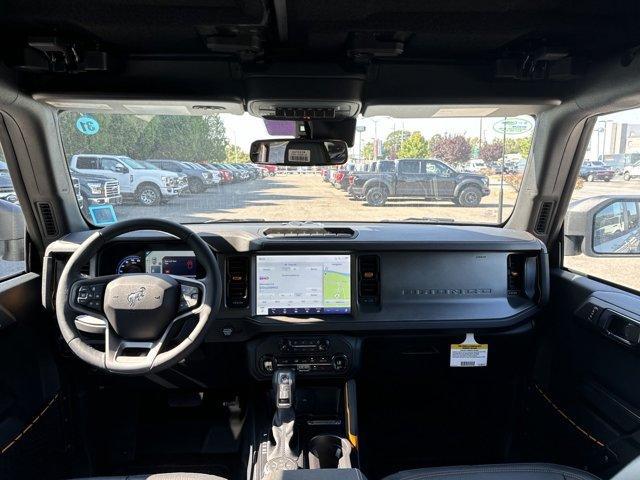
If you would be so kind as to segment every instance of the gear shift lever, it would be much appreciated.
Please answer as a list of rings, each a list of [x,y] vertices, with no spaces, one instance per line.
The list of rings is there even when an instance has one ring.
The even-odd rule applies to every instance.
[[[276,411],[274,415],[272,426],[272,434],[274,442],[267,445],[267,460],[264,467],[263,480],[275,471],[294,470],[298,468],[298,454],[293,450],[290,444],[294,434],[295,414],[294,407],[295,373],[293,369],[279,369],[273,373],[273,389],[275,397]]]
[[[280,410],[287,409],[293,409],[293,404],[295,381],[295,374],[293,370],[289,369],[279,369],[274,372],[273,379],[273,386],[276,402],[277,414]]]

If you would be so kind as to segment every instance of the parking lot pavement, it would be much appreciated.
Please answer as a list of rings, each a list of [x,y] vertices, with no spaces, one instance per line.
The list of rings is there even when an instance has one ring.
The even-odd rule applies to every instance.
[[[426,216],[460,221],[494,223],[497,218],[497,189],[491,196],[484,198],[480,207],[469,209],[455,206],[451,201],[433,202],[410,198],[391,200],[383,207],[371,207],[364,202],[351,200],[345,191],[336,188],[321,179],[317,174],[293,174],[265,178],[237,184],[222,185],[217,189],[201,194],[191,194],[171,200],[168,204],[152,207],[145,207],[133,204],[127,204],[116,207],[117,219],[152,216],[171,219],[181,222],[200,222],[218,219],[234,219],[238,220],[263,218],[272,221],[308,220],[329,221],[360,221],[401,220],[409,217]],[[511,212],[516,195],[511,187],[506,187],[505,202],[505,212]]]
[[[195,223],[219,219],[226,220],[264,219],[274,221],[307,220],[330,221],[364,221],[401,220],[411,217],[432,217],[445,220],[452,219],[459,223],[493,223],[497,222],[499,185],[497,176],[491,179],[491,195],[483,199],[479,207],[473,208],[458,207],[447,201],[434,202],[412,199],[391,200],[384,207],[372,207],[363,202],[350,199],[346,192],[334,187],[315,174],[299,175],[295,174],[271,177],[235,184],[225,185],[202,194],[191,194],[172,199],[169,203],[155,207],[145,207],[135,204],[126,204],[115,207],[118,219],[149,217],[165,218],[184,223]],[[634,180],[627,182],[617,176],[612,182],[586,182],[573,195],[574,200],[599,195],[640,194],[640,181]],[[621,284],[640,286],[635,278],[640,267],[640,259],[621,259],[615,269]],[[505,185],[504,196],[504,219],[508,217],[518,195],[512,187]],[[0,260],[0,278],[23,270],[23,263]],[[594,262],[603,259],[589,259],[585,257],[567,257],[567,263],[578,270],[588,262],[592,270]],[[603,272],[611,276],[611,262],[600,261]]]
[[[630,181],[626,181],[620,176],[616,176],[609,182],[600,181],[594,182],[584,182],[583,188],[575,190],[572,199],[580,199],[603,195],[623,195],[627,194],[632,195],[636,195],[640,194],[640,180],[635,179]]]
[[[135,204],[126,204],[116,207],[117,219],[148,217],[168,218],[183,223],[196,223],[220,219],[227,220],[265,219],[271,221],[311,220],[326,221],[366,221],[401,220],[412,217],[431,217],[446,220],[454,220],[459,223],[496,223],[498,218],[499,181],[497,176],[491,179],[491,195],[482,199],[480,207],[470,208],[456,206],[450,201],[435,202],[411,198],[391,199],[384,207],[372,207],[363,202],[350,199],[347,193],[322,180],[318,174],[292,174],[258,179],[242,183],[224,185],[201,194],[189,194],[173,199],[166,204],[155,207],[145,207]],[[639,193],[640,181],[626,182],[620,178],[609,182],[585,182],[583,188],[576,191],[574,198],[584,198],[596,195],[634,193]],[[509,185],[504,185],[503,219],[509,218],[518,193]]]

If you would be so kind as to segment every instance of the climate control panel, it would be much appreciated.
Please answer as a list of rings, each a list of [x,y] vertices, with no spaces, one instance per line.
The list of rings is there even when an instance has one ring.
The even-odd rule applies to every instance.
[[[340,335],[304,336],[287,336],[271,336],[251,342],[248,346],[252,372],[259,378],[270,378],[274,371],[279,368],[292,368],[301,376],[349,376],[358,368],[360,344],[358,339]]]

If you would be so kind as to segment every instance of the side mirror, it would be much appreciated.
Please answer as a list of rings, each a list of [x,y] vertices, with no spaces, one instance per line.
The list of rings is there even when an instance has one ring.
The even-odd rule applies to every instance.
[[[115,172],[118,173],[129,173],[129,169],[126,167],[120,164],[115,164],[114,169]]]
[[[0,249],[0,259],[7,261],[19,261],[24,259],[25,226],[23,213],[19,206],[0,199],[0,240],[4,243]]]
[[[565,255],[574,255],[582,253],[587,256],[596,257],[631,256],[640,258],[640,196],[635,197],[612,197],[606,198],[598,197],[583,200],[572,207],[568,213],[565,228],[565,235],[567,239],[565,250]]]
[[[339,140],[317,140],[295,139],[274,139],[272,140],[259,140],[252,143],[250,151],[250,158],[253,163],[287,166],[313,166],[340,165],[346,163],[348,156],[346,142]]]
[[[631,255],[640,256],[640,238],[639,221],[640,200],[627,200],[623,201],[617,201],[599,210],[593,217],[592,245],[593,253],[601,255]]]

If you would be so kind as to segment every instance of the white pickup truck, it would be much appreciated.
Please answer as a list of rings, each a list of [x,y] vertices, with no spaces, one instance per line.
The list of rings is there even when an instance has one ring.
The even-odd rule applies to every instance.
[[[627,165],[624,169],[623,176],[624,180],[628,181],[634,178],[636,178],[640,177],[640,161],[637,162],[631,165]]]
[[[120,182],[121,195],[126,199],[133,199],[145,206],[152,206],[167,202],[170,199],[177,196],[183,188],[178,174],[164,170],[147,168],[138,162],[126,156],[87,154],[73,155],[70,161],[70,167],[80,172],[99,174],[115,178]]]

